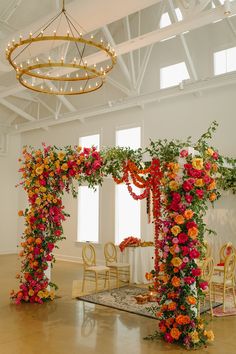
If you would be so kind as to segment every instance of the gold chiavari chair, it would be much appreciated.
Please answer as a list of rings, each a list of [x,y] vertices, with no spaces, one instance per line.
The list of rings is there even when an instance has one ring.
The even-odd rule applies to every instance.
[[[214,297],[214,299],[216,294],[223,294],[223,312],[225,312],[226,300],[226,293],[228,290],[232,290],[234,305],[236,307],[235,285],[235,275],[236,261],[236,257],[235,253],[232,253],[226,257],[224,265],[224,271],[223,276],[219,275],[213,275],[212,280],[212,288]]]
[[[86,280],[93,281],[95,282],[96,293],[98,290],[98,280],[100,279],[104,279],[104,289],[106,286],[106,282],[108,282],[108,287],[110,290],[110,268],[106,266],[101,265],[96,265],[96,257],[95,248],[90,244],[84,244],[82,250],[82,257],[84,266],[84,270],[82,288],[82,292],[84,292],[84,289]]]
[[[127,263],[119,263],[117,260],[117,250],[113,242],[109,242],[105,244],[104,249],[104,253],[106,264],[106,266],[110,268],[110,274],[116,278],[116,284],[118,288],[121,280],[125,280],[125,278],[128,283],[130,283],[130,265]]]
[[[209,296],[209,300],[210,306],[211,316],[213,316],[212,297],[212,279],[214,268],[214,262],[213,257],[207,257],[203,262],[201,267],[202,273],[201,277],[204,281],[208,282],[208,290],[205,292],[206,296]],[[201,307],[200,300],[199,301],[199,317],[200,315],[200,305]],[[205,304],[205,299],[204,301],[204,306]]]
[[[214,267],[215,272],[224,272],[224,267],[225,261],[227,256],[233,253],[236,254],[236,248],[231,244],[233,243],[229,242],[225,244],[220,248],[219,254],[220,260],[220,262]]]

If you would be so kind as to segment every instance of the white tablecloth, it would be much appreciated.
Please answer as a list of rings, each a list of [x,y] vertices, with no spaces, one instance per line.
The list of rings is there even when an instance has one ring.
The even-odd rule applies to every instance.
[[[148,283],[145,277],[146,272],[150,272],[154,267],[154,248],[153,246],[149,246],[147,247],[128,247],[122,252],[121,257],[121,261],[124,263],[129,263],[130,265],[131,277],[131,282],[134,283],[139,284]]]

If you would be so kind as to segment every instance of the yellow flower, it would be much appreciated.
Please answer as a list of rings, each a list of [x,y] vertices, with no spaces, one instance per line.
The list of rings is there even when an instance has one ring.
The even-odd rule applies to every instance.
[[[37,199],[36,197],[35,203],[38,205],[40,205],[42,200],[40,200],[42,199],[38,197]]]
[[[193,331],[190,335],[193,343],[198,343],[199,342],[199,338],[198,333],[195,329],[195,331]]]
[[[34,294],[34,290],[33,289],[29,289],[28,294],[29,296],[33,296]]]
[[[214,334],[212,330],[207,331],[206,329],[204,332],[204,334],[207,338],[209,341],[214,341]]]
[[[43,173],[44,167],[42,164],[41,166],[37,167],[35,171],[37,175],[41,175]]]
[[[58,154],[58,158],[61,162],[64,158],[65,156],[65,153],[63,152],[59,152]]]
[[[195,186],[200,187],[204,186],[204,182],[203,179],[197,179],[195,182]]]
[[[203,159],[201,158],[194,158],[192,161],[192,165],[195,169],[199,170],[203,169]]]
[[[77,152],[80,152],[82,149],[82,147],[80,146],[77,147]]]
[[[39,192],[45,193],[46,192],[46,188],[43,186],[41,186],[39,190],[41,191]]]
[[[52,291],[50,291],[49,294],[50,299],[53,300],[55,297],[55,293]]]
[[[178,190],[179,186],[177,182],[175,181],[171,181],[169,184],[170,189],[173,191],[174,191]]]
[[[176,225],[172,227],[171,230],[172,234],[175,236],[176,236],[181,232],[181,228],[177,225]]]
[[[44,292],[43,291],[39,291],[37,294],[37,295],[39,298],[43,298],[44,296]]]
[[[182,260],[178,257],[174,257],[173,259],[172,257],[171,263],[172,263],[174,267],[178,267],[182,264]]]
[[[214,152],[214,150],[210,148],[209,147],[206,151],[206,154],[210,156],[212,156]]]
[[[68,169],[68,167],[67,163],[63,163],[65,164],[62,164],[61,169],[65,171],[69,170]]]

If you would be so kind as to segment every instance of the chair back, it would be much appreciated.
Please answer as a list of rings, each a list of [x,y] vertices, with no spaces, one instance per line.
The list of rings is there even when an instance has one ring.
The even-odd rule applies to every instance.
[[[104,249],[104,254],[106,262],[107,263],[112,263],[117,262],[117,251],[114,243],[110,242],[109,242],[105,244]]]
[[[221,247],[220,252],[220,262],[223,263],[225,262],[227,256],[228,256],[233,253],[235,253],[236,255],[236,250],[234,246],[233,246],[231,242],[229,242],[225,244]]]
[[[207,281],[209,284],[211,281],[214,269],[214,262],[213,257],[209,257],[207,258],[206,258],[202,266],[202,276],[201,276],[203,280]]]
[[[204,244],[205,252],[205,257],[206,259],[212,256],[212,249],[210,245],[207,241],[204,241],[203,246]]]
[[[224,280],[230,280],[234,281],[235,272],[236,262],[236,257],[235,253],[231,253],[233,254],[228,255],[225,260],[224,269]]]
[[[84,244],[82,250],[82,256],[83,262],[85,267],[94,266],[96,266],[96,255],[94,246],[90,244]]]

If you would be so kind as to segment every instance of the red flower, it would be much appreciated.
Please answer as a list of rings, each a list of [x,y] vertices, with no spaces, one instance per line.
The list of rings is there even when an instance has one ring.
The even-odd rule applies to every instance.
[[[176,201],[174,202],[179,203],[181,200],[181,195],[179,193],[175,192],[173,192],[172,195],[173,201]]]
[[[189,276],[185,277],[184,278],[184,282],[189,285],[193,284],[195,281],[196,280],[192,277]]]
[[[178,236],[179,243],[181,244],[185,243],[188,239],[188,235],[184,233],[180,233]]]
[[[186,150],[182,150],[180,153],[180,157],[182,157],[183,158],[188,156],[188,151]]]
[[[208,287],[208,282],[206,281],[201,282],[199,284],[199,286],[202,290],[206,290]]]
[[[192,185],[189,181],[185,180],[187,181],[184,181],[183,186],[182,184],[183,189],[187,192],[191,191],[193,188],[193,183]]]
[[[192,227],[197,227],[197,225],[194,221],[190,221],[186,223],[186,224],[187,229],[194,228]]]
[[[191,194],[186,194],[185,197],[186,202],[190,204],[192,201],[193,200],[193,196],[189,195]]]
[[[200,254],[198,250],[194,249],[190,251],[189,254],[190,258],[193,259],[199,258]]]
[[[183,246],[181,247],[183,256],[184,256],[188,255],[190,250],[189,251],[189,247],[185,246]]]
[[[193,269],[192,270],[192,275],[195,276],[200,276],[202,272],[200,268],[195,268]]]
[[[219,156],[220,155],[216,152],[214,152],[212,156],[213,159],[217,160]]]
[[[61,234],[61,230],[58,229],[54,231],[54,233],[56,236],[60,236]]]
[[[202,199],[204,195],[204,191],[200,189],[198,189],[197,188],[196,193],[199,199]]]

